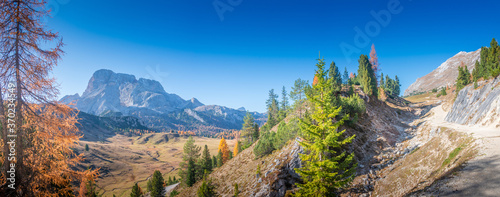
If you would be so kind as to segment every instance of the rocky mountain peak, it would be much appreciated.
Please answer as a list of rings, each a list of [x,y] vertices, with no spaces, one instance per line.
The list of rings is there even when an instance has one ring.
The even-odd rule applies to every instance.
[[[447,60],[443,63],[437,68],[428,74],[418,79],[405,90],[404,96],[407,96],[421,92],[426,92],[431,90],[435,88],[439,88],[444,87],[448,85],[453,85],[458,75],[458,67],[462,65],[462,63],[467,66],[470,72],[475,66],[475,62],[480,60],[480,53],[481,49],[470,52],[466,52],[462,51]]]

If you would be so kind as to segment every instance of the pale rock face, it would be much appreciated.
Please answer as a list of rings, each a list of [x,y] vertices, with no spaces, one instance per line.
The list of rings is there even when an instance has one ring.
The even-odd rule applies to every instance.
[[[500,76],[495,79],[491,79],[487,81],[480,81],[476,90],[472,84],[471,84],[463,88],[458,94],[453,105],[451,110],[447,115],[445,119],[446,121],[456,123],[467,125],[491,126],[496,128],[500,128]]]
[[[426,92],[436,88],[446,87],[448,85],[453,85],[458,75],[458,68],[463,62],[471,72],[475,66],[475,62],[480,60],[480,49],[477,50],[472,52],[460,52],[443,63],[436,69],[430,73],[418,79],[405,90],[404,95],[407,96],[413,93]]]
[[[145,110],[144,109],[159,113],[165,113],[184,108],[188,105],[192,107],[204,105],[194,98],[189,101],[184,100],[175,94],[168,94],[159,82],[153,80],[141,78],[138,80],[132,75],[116,73],[110,70],[101,69],[95,72],[89,82],[87,88],[80,98],[76,95],[63,97],[64,101],[71,100],[78,101],[76,106],[79,110],[96,115],[102,115],[109,112],[119,112],[124,115],[130,115],[130,112],[138,109]]]
[[[148,127],[159,130],[172,129],[178,129],[198,127],[206,130],[207,126],[213,126],[215,130],[220,129],[239,129],[243,122],[243,118],[247,112],[243,110],[238,110],[216,105],[210,105],[206,106],[195,98],[185,100],[175,94],[170,94],[165,91],[161,84],[157,81],[142,78],[136,79],[134,75],[115,73],[110,70],[102,69],[95,72],[89,81],[87,88],[81,96],[77,94],[63,97],[60,101],[64,103],[76,103],[75,107],[81,111],[94,115],[101,116],[135,116],[145,123]],[[251,112],[257,122],[261,125],[266,121],[266,115],[254,112]]]

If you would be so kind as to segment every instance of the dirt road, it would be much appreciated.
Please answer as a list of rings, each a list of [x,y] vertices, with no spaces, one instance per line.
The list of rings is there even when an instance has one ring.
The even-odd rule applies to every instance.
[[[491,127],[489,128],[485,128],[473,126],[469,126],[446,122],[444,119],[447,113],[443,109],[440,104],[432,109],[433,115],[428,118],[428,122],[434,126],[448,127],[457,131],[465,132],[471,134],[477,139],[477,143],[479,147],[479,155],[475,158],[466,163],[465,167],[461,168],[458,172],[453,175],[442,180],[437,181],[429,190],[423,193],[419,194],[419,196],[494,196],[500,196],[500,129]]]

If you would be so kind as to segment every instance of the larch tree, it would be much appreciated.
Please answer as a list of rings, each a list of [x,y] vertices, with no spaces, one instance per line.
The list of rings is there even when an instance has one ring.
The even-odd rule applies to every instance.
[[[240,147],[238,139],[236,139],[236,141],[233,151],[233,155],[236,156],[239,152]]]
[[[194,144],[195,140],[190,136],[184,145],[183,150],[182,162],[178,165],[180,169],[178,173],[181,178],[181,179],[185,185],[191,186],[191,182],[190,181],[194,180],[193,185],[196,180],[197,174],[197,172],[199,172],[195,170],[199,167],[196,163],[196,162],[200,156],[200,153],[201,147],[198,146]]]
[[[373,44],[372,43],[370,54],[369,53],[370,57],[369,62],[371,63],[373,72],[374,74],[375,80],[378,76],[379,71],[380,73],[380,66],[378,61],[378,57],[375,49],[375,45]]]
[[[87,170],[83,172],[74,170],[74,166],[81,161],[83,155],[75,155],[72,149],[81,137],[76,126],[77,120],[77,113],[68,106],[57,102],[58,88],[57,90],[55,79],[51,77],[52,70],[61,58],[63,45],[61,37],[57,33],[47,30],[42,23],[43,18],[50,15],[46,7],[46,1],[38,0],[24,0],[6,1],[2,0],[0,4],[0,23],[1,27],[0,36],[0,122],[2,126],[2,153],[3,167],[0,179],[0,194],[5,195],[35,196],[68,195],[73,191],[69,185],[71,181],[80,180],[85,183],[87,178],[95,178],[96,171]],[[15,158],[10,161],[7,156],[10,152],[8,142],[15,142]],[[15,174],[15,182],[7,179],[11,174]],[[44,49],[47,44],[55,47]],[[9,167],[14,166],[15,173]]]
[[[229,149],[225,139],[223,138],[225,137],[222,137],[219,144],[218,149],[222,154],[222,163],[226,163],[229,159]]]
[[[303,141],[299,142],[305,149],[304,153],[299,155],[303,163],[302,167],[294,169],[301,175],[304,183],[296,185],[300,188],[294,196],[335,196],[336,191],[350,182],[354,177],[356,166],[353,153],[349,154],[345,151],[346,145],[352,142],[355,136],[344,136],[345,130],[339,132],[338,129],[348,117],[348,115],[344,116],[341,120],[336,121],[336,117],[340,114],[341,108],[334,105],[334,96],[332,93],[331,83],[327,78],[324,69],[324,63],[322,59],[318,59],[316,75],[318,79],[318,83],[312,87],[315,91],[310,91],[307,95],[308,100],[313,104],[313,110],[310,116],[300,120],[300,125]]]

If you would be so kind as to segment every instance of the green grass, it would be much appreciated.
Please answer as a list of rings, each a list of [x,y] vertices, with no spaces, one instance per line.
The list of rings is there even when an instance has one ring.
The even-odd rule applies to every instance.
[[[452,160],[459,154],[462,149],[462,146],[455,148],[449,155],[447,159],[444,160],[442,165],[443,167],[451,163]]]

